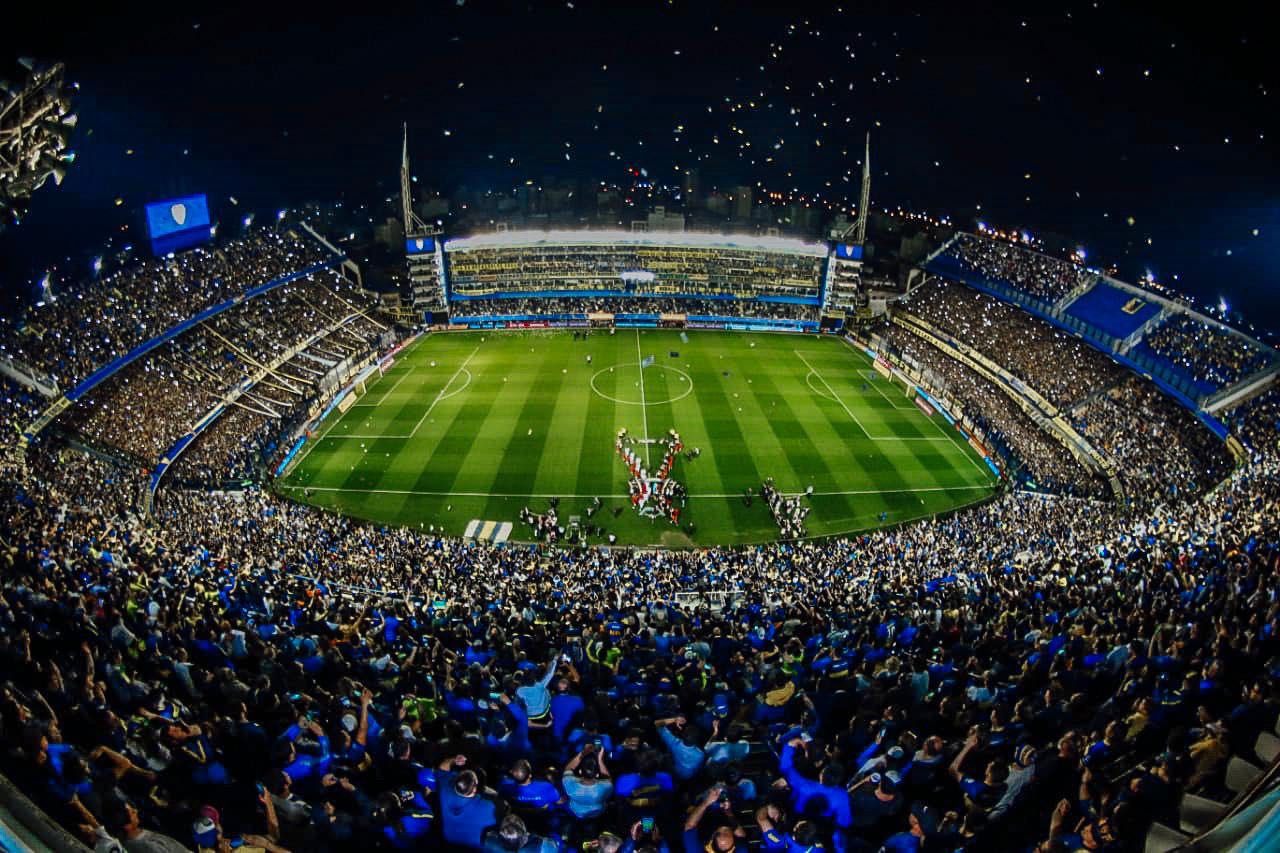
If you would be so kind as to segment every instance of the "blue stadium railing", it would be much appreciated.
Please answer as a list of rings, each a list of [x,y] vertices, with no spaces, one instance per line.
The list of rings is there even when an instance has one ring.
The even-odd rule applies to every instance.
[[[1186,374],[1172,369],[1169,363],[1138,355],[1123,355],[1118,350],[1121,340],[1081,320],[1056,310],[1054,304],[1031,296],[1007,283],[990,279],[967,267],[951,256],[941,255],[928,262],[927,268],[929,272],[960,282],[1003,301],[1016,305],[1039,318],[1084,340],[1120,364],[1149,377],[1159,388],[1195,414],[1208,428],[1224,440],[1229,432],[1226,426],[1202,410],[1200,401],[1204,396],[1204,389]]]
[[[222,302],[205,310],[194,316],[177,324],[97,369],[47,408],[23,433],[23,442],[29,442],[60,414],[108,378],[160,346],[176,338],[203,322],[237,305],[304,277],[341,264],[345,259],[345,255],[339,255],[291,274],[285,275],[246,290],[242,295]]]

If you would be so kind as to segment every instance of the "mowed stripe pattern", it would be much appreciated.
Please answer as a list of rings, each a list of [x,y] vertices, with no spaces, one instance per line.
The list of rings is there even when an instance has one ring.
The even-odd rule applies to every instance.
[[[568,332],[474,332],[431,335],[412,346],[354,407],[330,425],[279,486],[285,492],[340,511],[386,523],[439,526],[458,535],[472,518],[516,521],[521,507],[545,510],[548,495],[562,496],[561,519],[582,513],[596,494],[610,507],[625,505],[626,473],[613,451],[614,435],[624,427],[637,436],[677,430],[687,446],[702,448],[700,459],[677,462],[675,475],[689,486],[690,502],[683,520],[697,525],[692,537],[662,522],[639,519],[628,509],[615,519],[607,510],[592,519],[628,544],[684,546],[757,542],[776,538],[776,528],[760,500],[748,507],[739,495],[770,477],[786,492],[815,488],[807,527],[813,536],[835,535],[920,517],[983,499],[995,486],[994,477],[971,448],[938,416],[926,417],[898,387],[875,374],[867,357],[834,338],[743,333],[690,332],[686,344],[675,331],[621,330],[577,340]],[[643,408],[640,359],[650,355],[656,362],[643,370]],[[513,539],[529,534],[517,524]]]

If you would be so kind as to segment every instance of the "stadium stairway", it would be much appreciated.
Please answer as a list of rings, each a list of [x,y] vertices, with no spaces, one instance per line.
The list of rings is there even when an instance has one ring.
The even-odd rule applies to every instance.
[[[1078,411],[1088,404],[1100,399],[1114,389],[1132,378],[1131,374],[1121,373],[1110,381],[1094,389],[1087,395],[1071,403],[1063,409],[1064,414],[1073,421]]]
[[[1179,803],[1178,827],[1172,827],[1156,822],[1149,828],[1144,844],[1145,853],[1164,853],[1175,850],[1195,850],[1202,851],[1274,849],[1257,836],[1270,837],[1280,832],[1280,763],[1275,760],[1280,754],[1280,738],[1264,731],[1254,746],[1254,752],[1260,755],[1270,753],[1273,757],[1265,769],[1238,756],[1230,757],[1224,772],[1221,789],[1229,798],[1225,800],[1194,794],[1184,794]]]
[[[1100,277],[1096,275],[1090,275],[1082,278],[1081,282],[1053,306],[1055,311],[1060,312],[1064,312],[1076,301],[1087,293],[1100,281]]]

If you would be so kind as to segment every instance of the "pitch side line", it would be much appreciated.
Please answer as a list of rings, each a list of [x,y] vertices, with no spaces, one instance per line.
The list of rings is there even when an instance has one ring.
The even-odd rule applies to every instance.
[[[638,362],[638,367],[640,375],[640,387],[644,441],[643,445],[646,458],[646,469],[651,464],[648,440],[649,439],[647,427],[647,409],[645,400],[645,396],[643,355],[641,349],[639,333],[638,327],[635,331],[635,336]]]
[[[824,378],[798,350],[793,350],[793,352],[818,379],[826,388],[833,398],[859,427],[864,434],[869,439],[873,438],[870,433],[854,413],[844,402]]]
[[[587,499],[597,497],[604,499],[628,499],[631,495],[625,494],[598,495],[594,494],[457,492],[448,491],[379,489],[285,485],[280,488],[296,490],[307,490],[315,492],[406,495],[448,497],[521,498],[538,498]],[[990,485],[964,485],[948,487],[930,487],[895,489],[874,489],[814,492],[811,496],[841,496],[931,493],[936,492],[990,490]],[[742,493],[727,494],[690,494],[688,499],[715,499],[719,500],[744,497]],[[785,493],[791,496],[802,496],[803,492]]]
[[[899,406],[886,394],[878,387],[877,377],[872,376],[868,384],[883,398],[889,403],[894,410],[902,411],[906,411],[914,408],[914,403],[909,403],[905,406]],[[891,381],[890,383],[891,387],[894,387]]]
[[[967,461],[985,478],[991,476],[991,471],[973,459],[966,446],[960,441],[957,430],[953,428],[949,429],[932,417],[926,417],[927,421],[933,425],[940,433],[939,439],[950,441]]]

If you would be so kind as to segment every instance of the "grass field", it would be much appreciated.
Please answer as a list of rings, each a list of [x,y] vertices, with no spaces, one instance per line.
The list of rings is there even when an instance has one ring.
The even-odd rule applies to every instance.
[[[833,337],[689,331],[686,344],[675,331],[622,329],[575,341],[569,331],[472,332],[429,335],[408,348],[343,416],[331,415],[321,435],[276,485],[284,494],[354,516],[399,525],[437,524],[458,535],[472,519],[515,522],[512,540],[529,540],[533,532],[517,520],[522,506],[541,513],[556,495],[562,524],[600,495],[606,507],[591,520],[628,544],[686,547],[775,540],[779,533],[763,501],[746,506],[741,494],[770,476],[784,493],[815,488],[806,525],[810,536],[837,535],[933,514],[984,499],[997,485],[989,467],[939,415],[926,416],[903,391],[875,373],[867,356]],[[680,523],[696,525],[693,536],[665,521],[640,518],[626,500],[628,474],[614,449],[615,433],[625,426],[633,436],[659,436],[674,428],[701,457],[677,462],[672,475],[687,486],[689,499]],[[656,363],[642,370],[639,363],[649,355]],[[652,471],[662,452],[654,446]],[[616,519],[609,508],[627,507]]]

